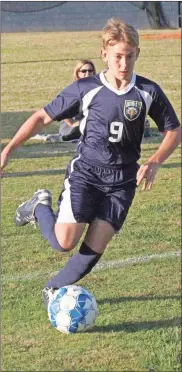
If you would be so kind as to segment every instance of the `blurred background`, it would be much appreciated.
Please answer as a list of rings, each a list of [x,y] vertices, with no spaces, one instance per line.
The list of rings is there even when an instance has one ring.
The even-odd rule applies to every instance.
[[[1,1],[1,31],[6,32],[46,31],[72,31],[100,30],[108,19],[114,15],[117,15],[128,23],[132,23],[135,27],[141,30],[144,29],[177,28],[181,27],[181,2],[173,1],[157,2],[153,1],[91,1]]]

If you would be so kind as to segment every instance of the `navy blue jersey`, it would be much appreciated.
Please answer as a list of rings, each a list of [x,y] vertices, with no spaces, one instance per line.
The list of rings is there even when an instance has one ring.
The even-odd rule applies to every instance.
[[[117,166],[121,164],[127,164],[135,162],[140,158],[141,144],[146,116],[149,115],[155,122],[160,132],[177,128],[180,124],[172,106],[162,90],[156,83],[146,78],[133,74],[130,84],[122,90],[117,90],[108,83],[103,72],[94,76],[78,80],[66,88],[50,103],[44,108],[48,115],[54,120],[59,121],[73,116],[81,115],[80,130],[82,134],[77,150],[81,157],[85,160],[94,164],[104,166]]]

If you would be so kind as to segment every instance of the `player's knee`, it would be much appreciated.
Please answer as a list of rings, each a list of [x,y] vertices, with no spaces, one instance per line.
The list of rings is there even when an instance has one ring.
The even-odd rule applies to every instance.
[[[57,252],[64,253],[68,251],[65,246],[65,249],[64,246],[60,243],[62,242],[59,242],[55,234],[52,234],[49,240],[50,245],[52,249],[56,250]]]
[[[60,242],[54,242],[56,241],[52,242],[51,243],[51,248],[52,248],[58,252],[61,253],[65,253],[69,250],[63,248],[59,243]]]
[[[75,248],[76,245],[75,242],[65,236],[65,237],[63,236],[62,238],[58,240],[58,242],[62,252],[70,251]]]

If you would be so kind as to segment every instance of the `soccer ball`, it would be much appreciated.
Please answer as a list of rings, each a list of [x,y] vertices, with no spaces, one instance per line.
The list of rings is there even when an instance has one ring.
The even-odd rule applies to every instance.
[[[52,299],[49,304],[48,309],[48,313],[49,319],[53,327],[54,327],[59,331],[65,333],[70,333],[83,332],[92,327],[95,322],[98,312],[96,300],[93,294],[88,291],[84,288],[80,286],[72,285],[68,285],[70,286],[65,286],[55,291]]]

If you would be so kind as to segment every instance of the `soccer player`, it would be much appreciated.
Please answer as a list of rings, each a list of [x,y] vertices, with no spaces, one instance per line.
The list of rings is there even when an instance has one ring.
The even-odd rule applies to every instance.
[[[68,165],[63,188],[58,201],[58,210],[55,216],[51,206],[51,194],[47,189],[39,190],[28,200],[18,207],[15,216],[15,221],[18,226],[23,226],[32,221],[38,221],[42,235],[49,241],[52,248],[60,252],[68,252],[76,246],[88,224],[84,240],[81,245],[79,251],[69,258],[64,268],[55,276],[48,281],[43,291],[44,300],[47,306],[55,290],[63,286],[73,284],[90,272],[101,257],[114,234],[121,229],[133,200],[135,194],[136,186],[143,182],[142,190],[151,189],[156,174],[161,165],[170,155],[180,143],[181,127],[173,108],[162,90],[155,82],[134,73],[134,67],[139,55],[139,37],[137,31],[130,25],[126,24],[117,18],[112,18],[107,23],[103,30],[102,38],[103,42],[101,53],[103,61],[108,64],[108,68],[95,76],[78,80],[66,88],[49,104],[35,113],[26,121],[3,151],[1,158],[1,170],[5,167],[8,158],[12,151],[29,138],[33,133],[37,132],[44,126],[49,124],[54,120],[60,120],[78,115],[80,112],[84,115],[80,125],[82,136],[77,148],[77,154]],[[165,133],[164,139],[157,150],[140,168],[137,162],[140,157],[140,148],[144,130],[144,125],[147,114],[154,120],[160,132]]]

